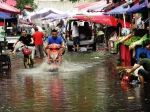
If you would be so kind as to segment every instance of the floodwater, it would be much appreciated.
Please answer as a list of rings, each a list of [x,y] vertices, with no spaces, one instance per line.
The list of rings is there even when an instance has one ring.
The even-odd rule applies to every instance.
[[[22,56],[19,55],[15,56],[11,56],[12,64],[12,70],[9,77],[3,76],[0,80],[0,112],[149,112],[150,108],[150,86],[140,87],[140,85],[121,85],[119,77],[116,70],[117,63],[116,60],[117,55],[107,53],[103,52],[90,52],[86,53],[66,53],[63,58],[64,59],[63,63],[58,72],[49,72],[50,66],[48,66],[45,59],[43,62],[39,62],[31,69],[24,69],[22,61]]]

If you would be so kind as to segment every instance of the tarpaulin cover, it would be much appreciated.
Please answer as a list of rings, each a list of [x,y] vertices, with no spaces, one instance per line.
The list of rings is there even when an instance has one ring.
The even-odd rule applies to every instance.
[[[146,0],[141,4],[138,3],[136,4],[128,10],[127,9],[127,14],[136,13],[142,12],[147,10],[148,0]]]
[[[126,11],[129,10],[130,7],[129,4],[127,8],[122,7],[127,4],[124,4],[110,11],[105,13],[106,14],[126,14]]]
[[[11,18],[11,14],[10,13],[0,12],[0,18],[2,19],[6,18],[5,19]]]

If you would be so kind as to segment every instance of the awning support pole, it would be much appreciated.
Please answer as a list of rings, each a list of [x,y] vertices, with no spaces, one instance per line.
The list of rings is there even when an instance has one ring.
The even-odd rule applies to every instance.
[[[148,28],[149,32],[149,36],[147,37],[150,37],[150,19],[149,20],[149,30]],[[148,7],[148,18],[150,18],[150,10]]]
[[[132,24],[132,12],[130,15],[130,21],[131,25],[130,30],[133,35]]]

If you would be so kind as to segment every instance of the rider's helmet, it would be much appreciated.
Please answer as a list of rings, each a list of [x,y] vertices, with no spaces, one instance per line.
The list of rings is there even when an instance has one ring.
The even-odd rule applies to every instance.
[[[27,55],[31,54],[31,50],[27,48],[24,48],[23,51],[24,54]]]

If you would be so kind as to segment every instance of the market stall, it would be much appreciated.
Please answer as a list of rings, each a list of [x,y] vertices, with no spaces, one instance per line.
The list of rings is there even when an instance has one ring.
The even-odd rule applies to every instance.
[[[130,62],[129,66],[133,60],[134,58],[137,61],[139,61],[139,54],[143,52],[147,53],[148,55],[148,57],[149,59],[150,57],[149,57],[150,53],[147,48],[145,48],[149,43],[150,38],[148,38],[147,33],[148,35],[148,31],[146,30],[145,30],[139,29],[141,30],[137,30],[134,35],[130,34],[126,36],[119,37],[119,39],[118,40],[114,42],[114,50],[115,52],[120,54],[121,61],[126,62]]]

